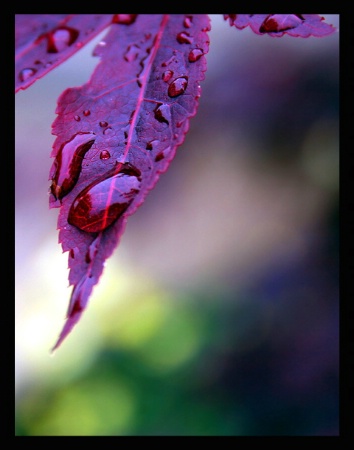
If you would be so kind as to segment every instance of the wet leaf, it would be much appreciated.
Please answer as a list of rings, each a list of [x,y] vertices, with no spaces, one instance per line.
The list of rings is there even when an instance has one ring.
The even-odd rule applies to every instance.
[[[302,37],[306,38],[311,36],[320,37],[330,35],[336,31],[335,27],[325,22],[323,17],[315,14],[225,14],[224,19],[229,21],[230,26],[234,26],[241,30],[248,26],[257,34],[267,34],[273,37],[280,37],[286,34],[295,37]]]
[[[161,173],[166,171],[175,154],[177,147],[182,144],[189,127],[189,119],[196,114],[201,89],[199,84],[204,78],[209,41],[207,32],[211,26],[207,15],[189,16],[188,40],[180,37],[185,30],[185,15],[168,15],[139,15],[130,23],[115,21],[101,44],[95,48],[94,54],[101,58],[89,82],[81,87],[68,89],[59,97],[56,119],[53,124],[53,132],[57,137],[54,143],[52,155],[55,159],[51,171],[52,184],[50,200],[50,207],[60,207],[58,222],[59,239],[64,251],[69,251],[69,281],[73,288],[65,326],[54,348],[58,347],[80,317],[86,306],[94,286],[100,278],[105,260],[113,253],[124,231],[127,219],[144,201],[147,194],[155,185]],[[191,51],[198,57],[190,58]]]

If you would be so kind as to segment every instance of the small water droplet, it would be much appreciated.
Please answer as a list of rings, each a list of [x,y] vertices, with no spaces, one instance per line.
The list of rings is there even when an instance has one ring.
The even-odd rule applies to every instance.
[[[192,16],[186,16],[184,19],[184,20],[183,24],[185,28],[190,28],[192,24]]]
[[[150,39],[152,35],[150,34],[152,33],[145,33],[144,37],[145,35],[145,39],[146,41]]]
[[[177,78],[169,85],[168,90],[168,95],[173,98],[178,96],[184,93],[187,87],[188,83],[188,78],[186,77],[181,77]]]
[[[127,163],[118,163],[116,167],[108,174],[103,178],[89,185],[77,196],[70,209],[68,217],[68,222],[85,232],[101,232],[111,225],[123,214],[134,199],[140,189],[140,171],[134,167]]]
[[[112,23],[122,24],[127,25],[129,25],[135,22],[136,19],[138,14],[114,14],[113,16]]]
[[[53,64],[51,63],[53,62],[49,61],[45,64],[45,68],[47,68],[51,66]]]
[[[106,160],[110,158],[111,156],[109,152],[110,151],[104,150],[102,151],[101,151],[100,155],[100,159],[102,160]]]
[[[148,142],[147,141],[146,148],[147,150],[151,150],[153,149],[153,145],[157,145],[159,142],[160,141],[153,139],[155,140],[152,140]]]
[[[202,49],[196,48],[194,49],[192,49],[189,54],[188,57],[189,62],[195,62],[195,61],[199,60],[204,53]]]
[[[72,259],[76,258],[75,257],[75,254],[74,249],[70,249],[70,250],[69,254]]]
[[[38,65],[40,64],[44,64],[43,63],[41,60],[37,60],[33,63]]]
[[[21,71],[19,75],[20,80],[23,82],[32,77],[37,71],[36,69],[32,68],[26,68],[22,70]]]
[[[110,127],[108,127],[104,129],[103,132],[104,135],[108,135],[113,134],[113,129]]]
[[[124,55],[124,59],[128,62],[131,62],[137,59],[140,49],[137,45],[133,44],[129,45]]]
[[[163,152],[159,152],[156,156],[155,158],[155,162],[157,162],[163,159],[164,158],[164,154]]]
[[[64,50],[74,43],[79,35],[79,31],[69,27],[63,26],[57,28],[51,32],[46,35],[48,41],[47,48],[47,53],[56,53],[60,52]]]
[[[79,115],[75,115],[74,117],[75,121],[80,121],[81,119]]]
[[[193,42],[193,38],[191,37],[190,37],[189,33],[183,31],[179,33],[178,33],[176,38],[177,40],[180,44],[190,44]]]
[[[169,124],[169,123],[171,119],[171,113],[169,105],[165,104],[159,104],[154,110],[154,115],[157,120],[162,123],[163,122]]]
[[[95,140],[96,135],[89,133],[78,133],[70,140],[64,143],[56,156],[52,166],[51,173],[52,183],[50,189],[52,194],[56,200],[60,200],[72,190],[76,183],[80,174],[83,159],[88,150],[91,148]]]
[[[295,28],[302,23],[302,19],[298,15],[292,14],[284,15],[274,14],[268,16],[263,22],[258,30],[262,33],[269,32],[280,32]]]
[[[162,80],[166,82],[168,82],[170,80],[173,75],[173,71],[169,70],[167,70],[163,73],[162,78]]]
[[[108,123],[106,121],[102,121],[98,123],[100,124],[99,125],[102,127],[107,127]]]
[[[89,116],[91,114],[90,110],[84,110],[83,112],[84,116]]]

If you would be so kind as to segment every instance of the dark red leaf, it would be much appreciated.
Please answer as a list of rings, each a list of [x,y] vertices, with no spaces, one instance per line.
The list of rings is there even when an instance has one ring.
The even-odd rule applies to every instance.
[[[54,143],[52,155],[55,159],[51,171],[52,185],[50,197],[50,207],[61,207],[58,220],[59,240],[64,251],[69,251],[69,282],[73,287],[65,325],[54,348],[58,347],[79,319],[86,306],[93,287],[98,281],[103,269],[104,262],[113,252],[123,234],[127,219],[144,201],[147,194],[155,185],[161,173],[166,171],[178,147],[184,140],[189,127],[189,119],[196,114],[201,89],[199,83],[203,80],[206,67],[205,55],[209,48],[208,31],[211,26],[207,15],[174,15],[139,15],[128,20],[127,15],[117,15],[107,35],[93,53],[102,58],[89,82],[81,87],[66,89],[59,99],[57,110],[58,116],[53,124],[53,133],[58,137]]]
[[[83,14],[76,15],[58,14],[17,14],[15,17],[15,92],[28,87],[40,78],[63,62],[79,50],[88,42],[112,22],[113,15],[105,15]]]
[[[315,14],[225,14],[224,19],[229,21],[230,26],[234,26],[239,29],[243,29],[248,26],[257,34],[267,34],[274,37],[280,37],[285,34],[296,37],[308,37],[312,36],[317,37],[327,36],[335,32],[336,28],[331,25],[324,22],[324,18]]]

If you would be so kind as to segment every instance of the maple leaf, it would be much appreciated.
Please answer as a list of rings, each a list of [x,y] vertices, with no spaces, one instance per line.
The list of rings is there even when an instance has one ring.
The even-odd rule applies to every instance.
[[[324,22],[324,18],[315,14],[225,14],[224,19],[229,21],[230,26],[234,26],[239,29],[243,29],[248,26],[257,34],[267,34],[273,37],[280,37],[286,34],[295,37],[304,37],[306,38],[310,36],[319,37],[330,35],[337,30],[333,26]]]
[[[100,15],[88,14],[84,15],[50,14],[16,14],[15,19],[15,92],[28,87],[73,55],[112,22],[112,15]]]
[[[69,251],[69,282],[73,287],[65,326],[54,348],[58,347],[78,320],[86,306],[93,287],[98,281],[103,269],[104,261],[111,255],[124,231],[127,219],[143,202],[148,192],[153,188],[162,172],[166,171],[175,154],[177,147],[182,144],[189,127],[189,119],[195,115],[201,90],[199,83],[204,77],[209,42],[207,31],[211,28],[208,15],[195,15],[186,21],[185,15],[141,15],[128,27],[116,22],[112,25],[107,35],[94,51],[101,59],[89,82],[82,87],[67,89],[59,99],[56,112],[58,116],[53,124],[53,134],[58,136],[54,143],[52,155],[55,159],[51,171],[52,183],[50,201],[50,207],[61,207],[58,220],[59,240],[64,251]]]

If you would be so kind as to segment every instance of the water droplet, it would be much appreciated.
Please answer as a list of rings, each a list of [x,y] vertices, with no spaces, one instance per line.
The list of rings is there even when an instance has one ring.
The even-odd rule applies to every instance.
[[[150,34],[152,33],[145,33],[144,37],[145,35],[145,39],[146,41],[150,39],[152,35]]]
[[[190,37],[189,33],[183,31],[179,33],[178,33],[176,38],[177,40],[180,44],[190,44],[193,42],[193,38],[191,37]]]
[[[188,57],[189,62],[195,62],[195,61],[199,60],[204,53],[202,49],[196,48],[194,49],[192,49],[189,54]]]
[[[163,152],[159,152],[156,156],[155,158],[155,162],[157,162],[163,159],[164,158],[164,154]]]
[[[114,14],[113,16],[112,23],[122,24],[127,25],[129,25],[135,22],[136,19],[138,14]]]
[[[171,113],[169,105],[165,104],[159,104],[154,110],[154,115],[157,120],[162,123],[163,122],[169,124],[169,123],[171,119]]]
[[[69,27],[63,26],[57,28],[51,32],[46,35],[48,41],[47,48],[47,53],[57,53],[64,50],[74,43],[79,35],[79,31]]]
[[[137,59],[140,49],[137,45],[133,44],[129,45],[124,55],[124,59],[128,62],[131,62]]]
[[[51,63],[53,62],[49,61],[45,64],[45,68],[47,68],[51,66],[53,64]]]
[[[102,121],[98,123],[100,124],[99,125],[102,127],[107,127],[108,123],[106,121]]]
[[[159,141],[154,139],[155,140],[152,140],[148,142],[147,141],[146,148],[147,150],[151,150],[153,149],[153,145],[157,145],[155,144],[159,143]]]
[[[34,75],[37,71],[36,69],[32,68],[26,68],[22,70],[21,71],[19,75],[20,80],[23,82],[25,81]]]
[[[140,171],[127,163],[118,163],[116,168],[112,169],[112,171],[103,178],[89,185],[77,196],[70,209],[68,217],[68,222],[85,232],[101,232],[111,225],[123,214],[134,199],[140,189]]]
[[[302,23],[302,19],[297,15],[293,14],[283,15],[275,14],[273,15],[269,15],[263,22],[259,29],[260,33],[271,32],[280,32],[295,28]]]
[[[38,65],[40,64],[44,64],[43,63],[41,60],[37,60],[33,63]]]
[[[188,78],[186,77],[181,77],[177,78],[169,85],[168,90],[168,95],[173,98],[178,96],[184,93],[187,87],[188,83]]]
[[[75,257],[75,254],[74,249],[70,249],[70,250],[69,254],[72,259],[76,258]]]
[[[192,24],[192,16],[186,16],[184,19],[184,20],[183,24],[185,28],[190,28]]]
[[[173,75],[173,71],[169,70],[167,70],[163,73],[162,78],[162,80],[166,82],[170,80]]]
[[[83,112],[84,116],[89,116],[91,114],[90,110],[84,110]]]
[[[113,134],[113,129],[110,127],[108,127],[104,129],[103,132],[104,135],[108,135]]]
[[[71,191],[75,185],[81,172],[81,167],[84,156],[94,143],[95,135],[90,133],[78,133],[70,140],[62,145],[58,153],[55,158],[51,171],[53,171],[52,182],[50,190],[56,201],[61,199]]]
[[[79,115],[75,115],[74,117],[75,121],[80,121],[81,119]]]
[[[110,151],[104,150],[102,151],[101,151],[100,155],[100,159],[102,160],[106,160],[110,158],[111,156],[109,152]]]

